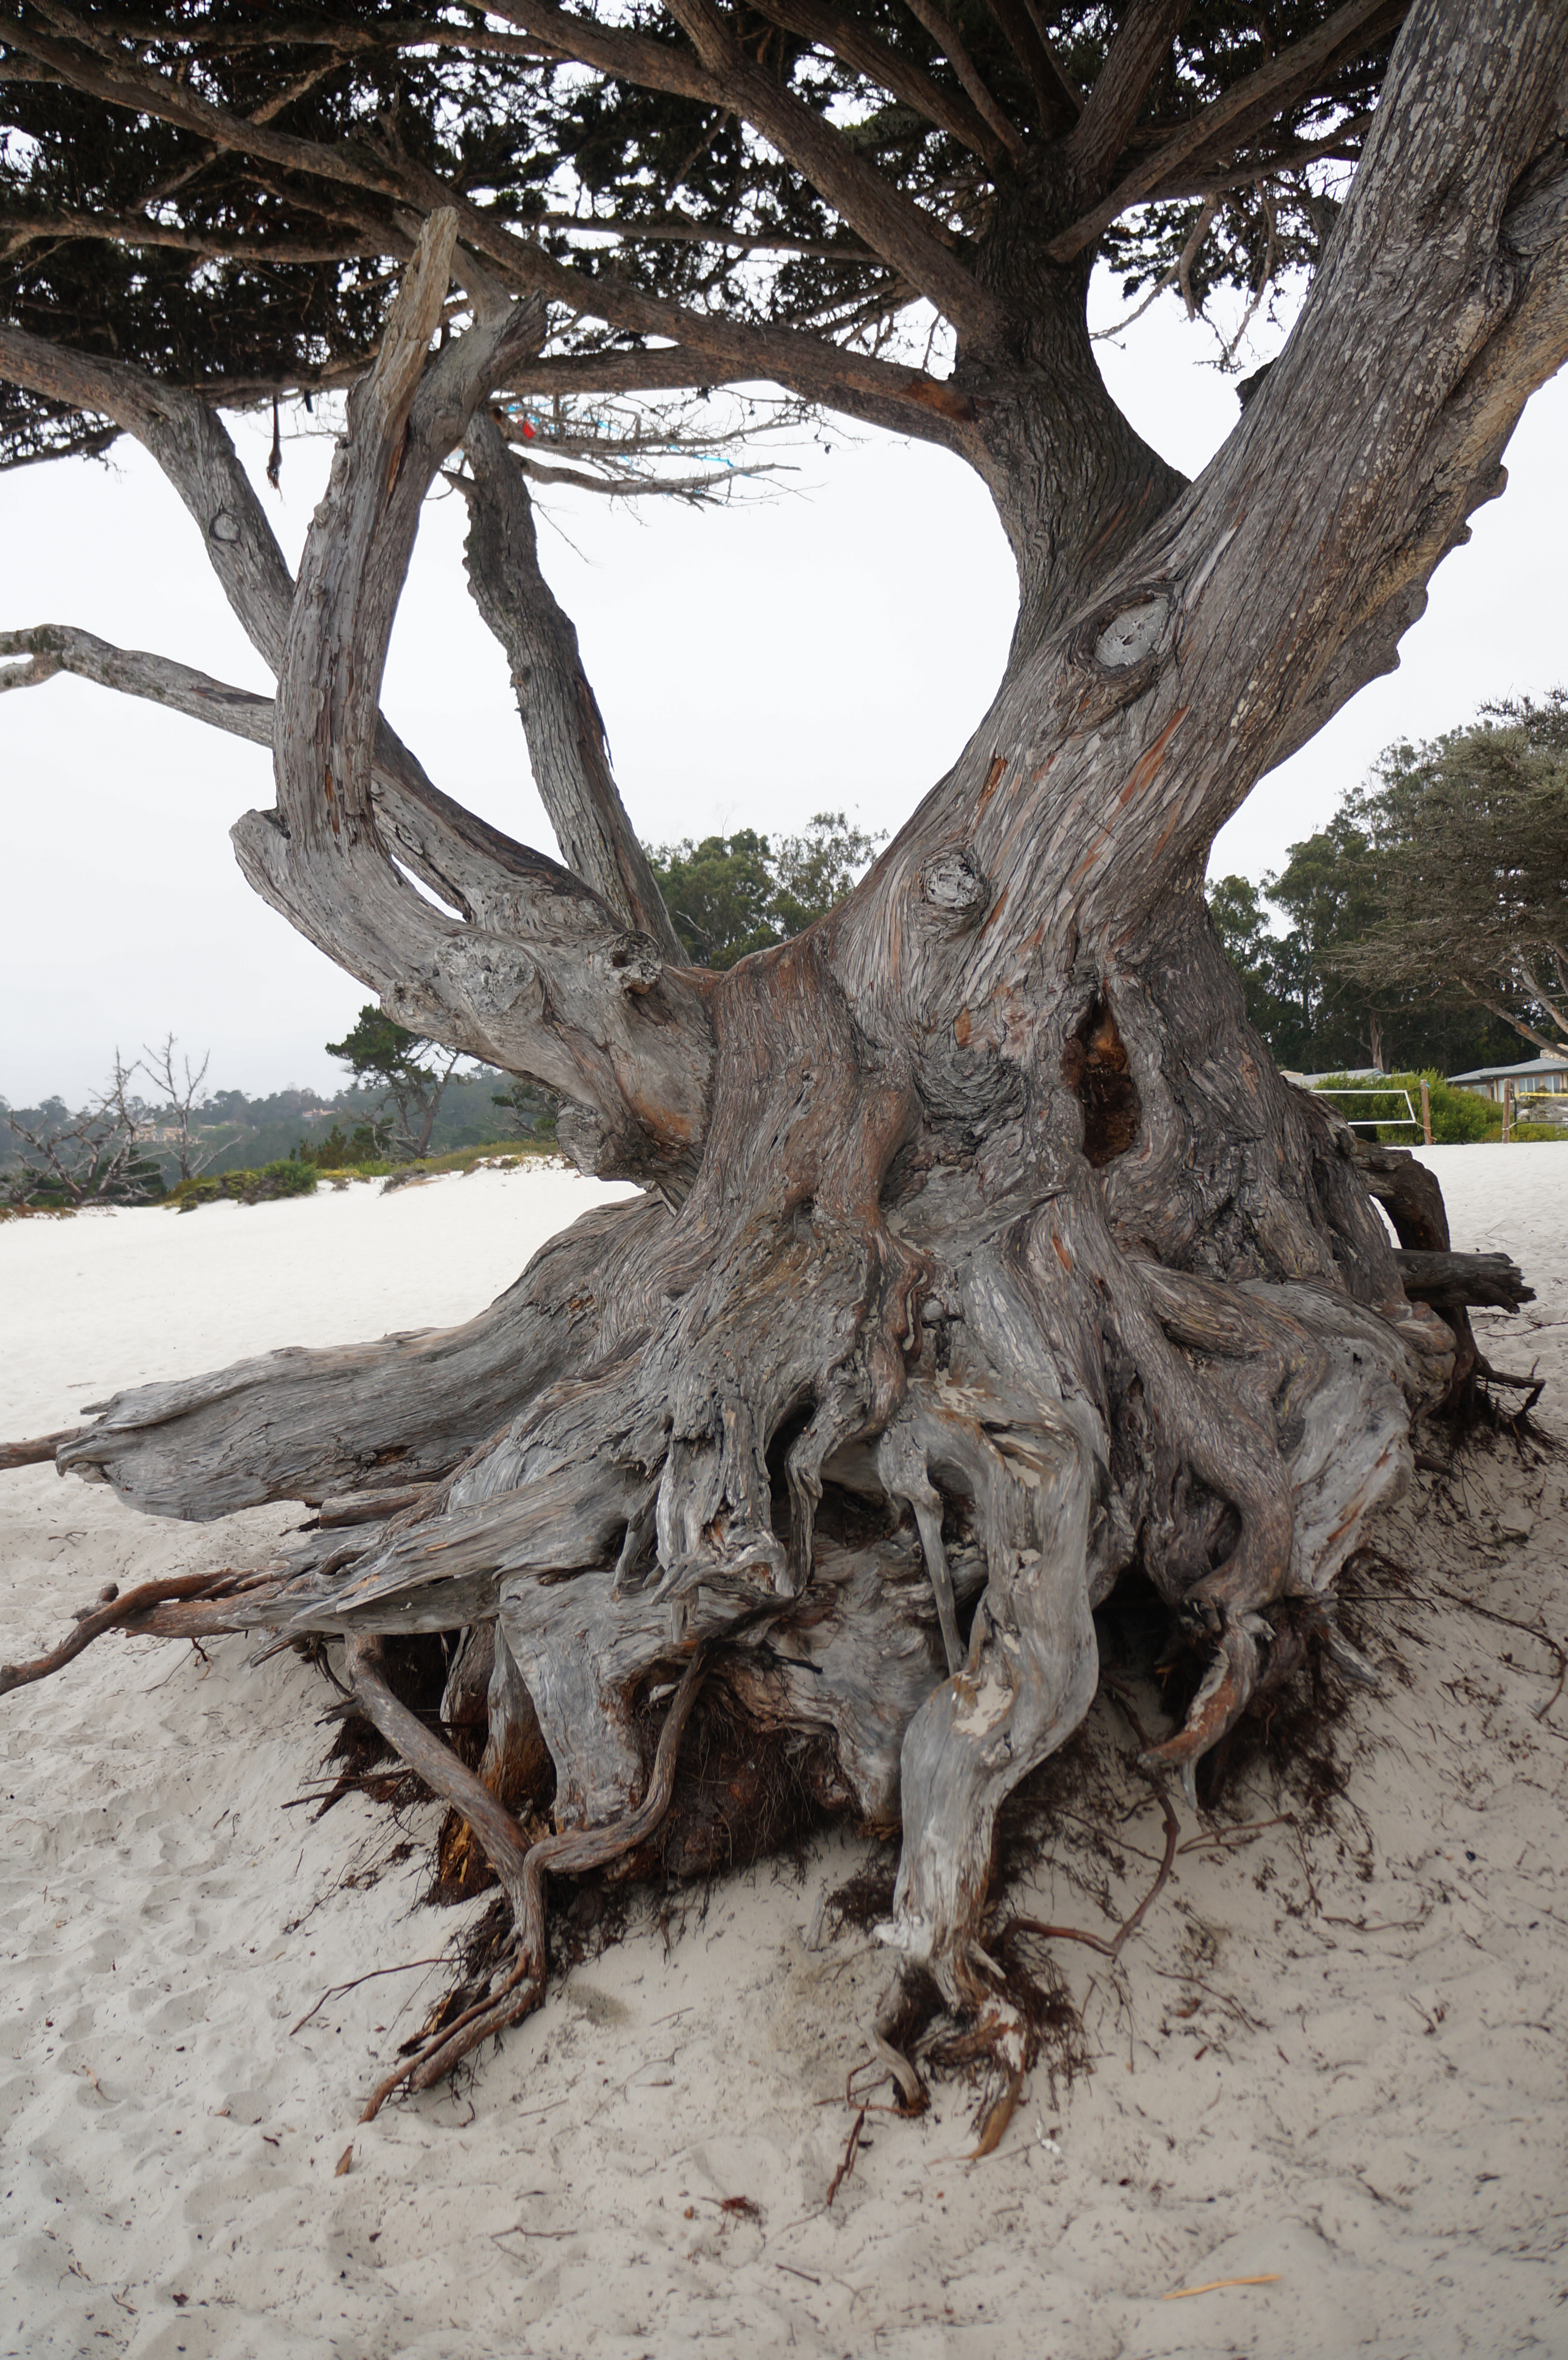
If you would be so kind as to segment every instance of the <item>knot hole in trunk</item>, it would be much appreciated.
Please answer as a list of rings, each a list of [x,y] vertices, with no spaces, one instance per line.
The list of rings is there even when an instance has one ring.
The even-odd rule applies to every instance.
[[[1092,1167],[1102,1168],[1128,1150],[1136,1140],[1140,1116],[1140,1102],[1127,1052],[1107,999],[1097,994],[1063,1047],[1060,1065],[1063,1079],[1078,1097],[1083,1110],[1083,1152]]]

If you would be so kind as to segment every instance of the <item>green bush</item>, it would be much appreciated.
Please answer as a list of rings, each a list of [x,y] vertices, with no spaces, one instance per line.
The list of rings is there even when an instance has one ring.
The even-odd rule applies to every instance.
[[[337,1120],[329,1133],[313,1144],[302,1138],[291,1152],[290,1161],[313,1167],[319,1171],[340,1171],[383,1162],[387,1153],[386,1127],[359,1123],[351,1136],[345,1135],[341,1120]]]
[[[319,1176],[313,1164],[282,1158],[256,1170],[238,1170],[180,1182],[166,1199],[181,1212],[192,1211],[203,1204],[229,1199],[248,1205],[299,1196],[315,1191]]]
[[[1375,1087],[1365,1078],[1337,1073],[1314,1086],[1314,1094],[1327,1097],[1347,1120],[1357,1126],[1376,1122],[1380,1144],[1410,1146],[1423,1143],[1420,1125],[1421,1080],[1428,1083],[1433,1144],[1497,1142],[1502,1139],[1503,1105],[1471,1088],[1455,1087],[1433,1070],[1423,1074],[1412,1071],[1386,1076],[1387,1088],[1374,1096],[1335,1095],[1337,1089],[1351,1093]],[[1568,1140],[1568,1125],[1520,1122],[1514,1135],[1519,1142]],[[1417,1120],[1414,1127],[1405,1120],[1404,1101],[1396,1092],[1407,1092]]]

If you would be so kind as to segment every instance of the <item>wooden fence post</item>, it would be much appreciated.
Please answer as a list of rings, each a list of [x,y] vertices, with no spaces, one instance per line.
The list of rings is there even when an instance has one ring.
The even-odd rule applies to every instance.
[[[1420,1085],[1423,1143],[1430,1145],[1433,1144],[1432,1124],[1430,1086],[1426,1079],[1422,1078]]]

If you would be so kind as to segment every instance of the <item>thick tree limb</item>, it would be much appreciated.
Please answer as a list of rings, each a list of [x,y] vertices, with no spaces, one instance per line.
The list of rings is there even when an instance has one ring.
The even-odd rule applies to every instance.
[[[37,1464],[52,1463],[59,1448],[76,1438],[87,1429],[80,1426],[8,1444],[0,1445],[0,1471],[8,1471]]]
[[[1505,1253],[1456,1253],[1452,1251],[1399,1250],[1394,1256],[1407,1296],[1445,1310],[1451,1307],[1495,1306],[1512,1311],[1535,1299],[1535,1290],[1529,1286],[1517,1264]]]
[[[379,821],[406,866],[471,919],[491,908],[506,916],[523,880],[535,877],[550,892],[572,891],[572,880],[556,865],[496,834],[439,794],[383,724],[378,727],[373,777]],[[40,684],[63,672],[147,700],[270,749],[274,741],[275,700],[226,683],[176,661],[143,651],[121,650],[71,626],[49,625],[0,634],[0,655],[32,659],[0,671],[0,693]],[[618,892],[616,872],[600,858],[601,879]],[[411,775],[420,782],[418,802],[406,792]],[[671,932],[669,948],[678,961],[685,956]],[[623,906],[618,913],[628,925],[642,923]]]
[[[106,416],[142,442],[167,475],[201,534],[206,554],[243,628],[272,672],[280,666],[295,586],[267,519],[223,422],[201,398],[160,384],[137,369],[82,355],[0,323],[0,376]],[[542,896],[547,908],[562,898],[586,898],[584,887],[559,864],[506,836],[441,792],[383,718],[377,717],[373,770],[386,794],[386,825],[397,858],[439,897],[467,917],[507,921],[532,892]],[[114,661],[90,651],[86,634],[73,633],[60,665],[226,727],[243,720],[247,736],[262,717],[234,692],[165,660],[114,651]],[[45,674],[31,673],[15,685],[28,685]]]
[[[607,1164],[626,1153],[640,1166],[649,1144],[615,1075],[635,1070],[629,1043],[646,1029],[654,1063],[655,1163],[670,1185],[696,1132],[708,1052],[706,1022],[688,986],[659,982],[657,969],[603,902],[568,870],[502,836],[440,793],[377,715],[365,713],[363,686],[348,726],[363,729],[361,800],[378,773],[387,843],[397,858],[486,936],[504,936],[505,951],[441,950],[468,938],[397,880],[386,855],[367,843],[356,852],[376,886],[365,910],[380,907],[379,928],[342,913],[355,947],[348,963],[373,989],[399,989],[406,1019],[435,1037],[540,1080],[595,1113],[595,1143],[583,1149]],[[70,353],[0,326],[0,371],[110,414],[148,445],[201,526],[209,553],[239,618],[269,665],[281,666],[296,587],[223,423],[196,398],[160,387],[136,371]],[[293,870],[277,827],[255,815],[234,832],[245,871],[296,923],[308,913],[297,859],[312,834],[307,803]],[[432,970],[455,956],[473,978],[490,958],[510,1009],[499,1036],[476,1005],[449,986],[407,993],[407,964]],[[141,689],[202,716],[259,727],[260,713],[152,661],[136,667]],[[395,494],[402,551],[396,577],[374,574],[381,603],[368,627],[388,626],[419,516],[410,474]],[[505,371],[510,348],[493,326],[462,366]],[[527,942],[554,977],[550,1010],[564,1029],[540,1025],[523,1011],[545,1007]],[[425,449],[426,483],[447,454],[438,390],[424,410],[441,450]],[[345,938],[318,901],[310,922],[328,956],[342,956]],[[387,359],[407,387],[418,339],[400,329]],[[512,334],[534,339],[533,320],[512,314]],[[459,438],[466,423],[462,401],[452,422]]]
[[[996,325],[994,307],[971,272],[942,237],[933,221],[852,149],[838,131],[753,60],[710,0],[664,0],[669,13],[683,28],[704,65],[724,89],[725,104],[742,114],[788,158],[866,244],[938,307],[965,334],[982,334]]]
[[[1172,41],[1192,10],[1193,0],[1132,0],[1122,11],[1111,46],[1079,120],[1066,138],[1066,152],[1086,189],[1103,186],[1125,149],[1147,93],[1169,57]]]
[[[893,51],[855,20],[821,0],[761,0],[763,11],[772,21],[832,52],[841,60],[994,165],[1007,151],[1007,144],[979,107],[938,84],[915,63]],[[946,27],[938,39],[951,38]]]
[[[469,427],[463,446],[474,475],[464,489],[472,510],[465,556],[471,590],[484,617],[506,650],[528,748],[532,773],[568,867],[587,880],[625,923],[648,935],[665,958],[681,965],[686,958],[647,858],[630,825],[610,767],[603,719],[582,662],[575,628],[557,602],[539,567],[531,501],[495,418],[482,410]]]
[[[910,12],[940,47],[987,127],[1015,164],[1028,153],[1027,142],[996,101],[957,28],[935,0],[907,0]]]
[[[1029,0],[986,0],[986,4],[1023,67],[1036,95],[1042,130],[1049,138],[1059,136],[1077,122],[1083,104],[1081,95],[1064,73]]]
[[[151,653],[119,649],[74,626],[46,625],[0,633],[0,658],[31,658],[0,671],[0,692],[38,685],[64,672],[149,701],[257,744],[271,747],[274,709],[273,699],[218,681],[191,667]]]
[[[1554,132],[1568,23],[1516,4],[1477,35],[1477,79],[1456,89],[1449,69],[1458,0],[1430,0],[1407,20],[1363,164],[1301,322],[1233,435],[1203,476],[1100,585],[1093,606],[1016,668],[964,759],[875,870],[839,926],[835,964],[855,998],[889,989],[888,892],[913,924],[928,925],[917,847],[950,824],[969,828],[968,849],[992,897],[1007,891],[1011,926],[1033,905],[1049,929],[1073,916],[1082,943],[1103,923],[1119,938],[1198,872],[1214,833],[1245,797],[1355,634],[1410,598],[1496,481],[1497,455],[1528,396],[1568,353],[1568,175]],[[990,961],[996,928],[971,934],[942,1017],[921,997],[927,1027],[985,1008],[1003,979]],[[1069,740],[1092,761],[1114,725],[1122,792],[1079,793]],[[1467,194],[1464,219],[1439,234],[1422,192],[1461,172]],[[1046,876],[1027,849],[1051,825],[1054,858]],[[973,816],[987,771],[999,759],[1004,780]],[[1281,450],[1312,453],[1311,471],[1279,466]],[[1374,355],[1365,327],[1375,312],[1386,325]]]
[[[145,1513],[206,1521],[278,1498],[318,1502],[329,1495],[445,1476],[499,1431],[536,1395],[577,1373],[597,1349],[605,1273],[616,1268],[635,1229],[662,1228],[668,1218],[659,1203],[644,1199],[601,1207],[541,1250],[517,1282],[484,1312],[461,1326],[357,1345],[260,1355],[211,1374],[131,1389],[113,1397],[94,1425],[61,1441],[62,1470],[110,1481],[120,1495]]]
[[[571,58],[634,85],[697,99],[721,109],[726,103],[723,87],[679,41],[658,41],[621,27],[606,27],[593,18],[550,5],[550,0],[503,0],[487,13],[519,27],[563,58]]]
[[[157,223],[143,216],[111,216],[62,210],[13,226],[0,239],[0,258],[43,240],[88,238],[96,242],[192,253],[209,259],[246,259],[258,264],[288,264],[376,259],[398,249],[395,244],[349,234],[332,239],[232,236]]]
[[[428,221],[374,370],[351,397],[348,430],[306,544],[279,679],[275,739],[278,814],[252,814],[233,831],[241,867],[256,890],[321,948],[377,991],[397,1022],[515,1071],[532,1074],[596,1116],[598,1168],[645,1172],[676,1186],[702,1134],[711,1036],[700,992],[681,971],[663,968],[650,941],[605,929],[602,905],[583,891],[516,908],[505,930],[445,919],[401,880],[377,834],[371,799],[376,699],[393,619],[429,484],[505,368],[511,348],[540,333],[536,307],[519,305],[476,326],[426,366],[427,330],[441,314],[457,224],[450,209]]]

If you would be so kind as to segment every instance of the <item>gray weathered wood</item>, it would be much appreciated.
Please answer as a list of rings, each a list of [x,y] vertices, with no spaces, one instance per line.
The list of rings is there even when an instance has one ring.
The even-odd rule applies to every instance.
[[[361,385],[292,589],[245,526],[245,600],[285,604],[273,727],[279,811],[241,824],[241,854],[259,890],[419,1029],[552,1082],[583,1110],[562,1124],[588,1164],[637,1173],[664,1197],[557,1247],[473,1330],[374,1349],[361,1364],[312,1354],[125,1398],[60,1458],[169,1513],[210,1513],[296,1485],[355,1490],[398,1437],[416,1474],[451,1477],[384,1525],[321,1537],[255,1606],[298,1633],[365,1634],[495,1624],[489,1682],[502,1752],[543,1739],[564,1819],[626,1828],[648,1700],[697,1656],[759,1722],[832,1736],[845,1794],[904,1837],[888,1941],[977,2016],[1015,2067],[1023,2051],[979,1942],[996,1813],[1008,1791],[1083,1716],[1096,1674],[1093,1609],[1136,1561],[1204,1661],[1192,1707],[1148,1759],[1182,1776],[1319,1642],[1355,1669],[1333,1626],[1334,1581],[1375,1507],[1409,1478],[1413,1422],[1450,1390],[1468,1331],[1410,1296],[1478,1283],[1449,1240],[1436,1185],[1282,1081],[1252,1032],[1201,895],[1209,845],[1268,768],[1379,669],[1481,500],[1528,394],[1568,355],[1568,170],[1560,137],[1568,16],[1519,1],[1414,0],[1347,200],[1297,328],[1213,464],[1185,486],[1115,412],[1093,363],[1080,266],[1051,257],[1072,224],[1010,184],[953,310],[964,335],[944,415],[990,486],[1020,561],[1021,617],[1003,683],[971,741],[852,896],[807,934],[713,978],[674,967],[584,888],[481,854],[417,782],[392,785],[376,713],[387,637],[424,492],[508,370],[533,368],[542,322],[496,302],[431,356],[457,221],[431,210],[378,364]],[[898,212],[877,214],[858,168],[762,93],[746,62],[737,85],[925,285],[947,289],[963,265]],[[394,806],[430,830],[427,873],[454,872],[446,914],[407,887]],[[151,448],[203,483],[223,475],[212,438],[142,422]],[[1118,95],[1110,85],[1082,117],[1100,176],[1073,219],[1108,194]],[[729,71],[728,30],[681,0],[702,71]],[[1151,7],[1127,18],[1120,63],[1133,87]],[[476,228],[485,257],[532,284],[504,234]],[[434,1371],[469,1393],[433,1401]]]

